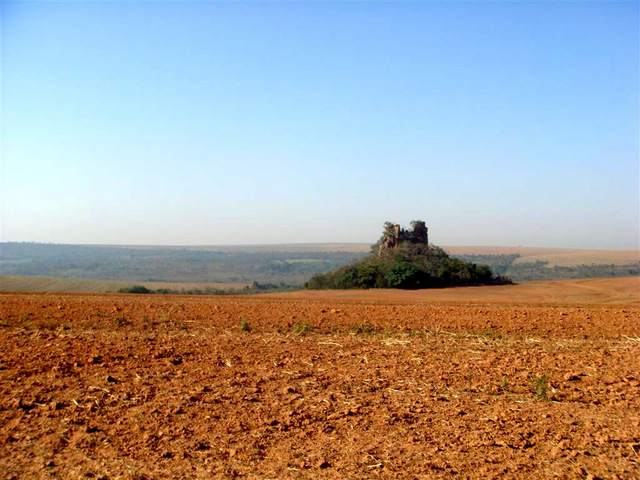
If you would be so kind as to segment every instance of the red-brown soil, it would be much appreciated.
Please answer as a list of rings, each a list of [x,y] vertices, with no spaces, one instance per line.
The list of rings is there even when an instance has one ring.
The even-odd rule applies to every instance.
[[[407,304],[422,303],[485,303],[513,305],[518,304],[539,304],[543,303],[555,305],[562,304],[633,304],[640,305],[640,277],[618,277],[614,278],[562,280],[521,282],[520,284],[508,285],[416,290],[353,290],[331,291],[302,291],[291,293],[269,295],[274,297],[334,301],[338,299]]]
[[[640,478],[640,306],[636,303],[506,303],[499,301],[439,301],[396,297],[390,292],[366,292],[370,297],[341,298],[339,294],[310,292],[307,296],[201,297],[65,294],[0,294],[0,421],[0,478],[449,478]]]

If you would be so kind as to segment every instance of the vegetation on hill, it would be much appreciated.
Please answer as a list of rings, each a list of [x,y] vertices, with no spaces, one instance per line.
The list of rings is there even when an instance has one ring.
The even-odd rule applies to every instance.
[[[427,229],[423,221],[415,221],[411,223],[411,229],[407,230],[389,222],[385,223],[382,237],[373,245],[369,256],[355,263],[350,264],[328,273],[315,275],[305,284],[305,288],[312,289],[398,288],[403,289],[413,289],[510,283],[509,279],[494,275],[489,267],[450,257],[444,250],[428,243]]]

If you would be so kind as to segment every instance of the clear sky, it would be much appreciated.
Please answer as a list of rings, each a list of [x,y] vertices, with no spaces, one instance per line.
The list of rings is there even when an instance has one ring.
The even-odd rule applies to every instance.
[[[406,225],[413,219],[426,220],[433,242],[440,245],[515,245],[619,249],[640,249],[639,2],[622,2],[242,2],[1,2],[2,26],[2,241],[184,245],[343,242],[375,242],[386,219]]]

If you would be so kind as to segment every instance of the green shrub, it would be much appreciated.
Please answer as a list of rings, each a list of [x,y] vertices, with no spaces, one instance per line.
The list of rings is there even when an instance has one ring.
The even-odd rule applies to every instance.
[[[141,285],[134,285],[132,286],[124,287],[119,289],[118,292],[119,293],[144,294],[148,294],[152,293],[152,291],[145,287]]]

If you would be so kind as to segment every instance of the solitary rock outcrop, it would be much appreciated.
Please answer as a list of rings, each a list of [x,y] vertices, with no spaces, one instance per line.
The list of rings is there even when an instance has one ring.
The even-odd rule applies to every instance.
[[[399,224],[394,224],[390,222],[385,222],[383,229],[383,235],[377,243],[378,247],[378,255],[382,255],[384,250],[394,249],[402,243],[407,242],[418,244],[423,244],[428,245],[428,229],[424,221],[418,220],[411,222],[411,230],[402,229]]]

